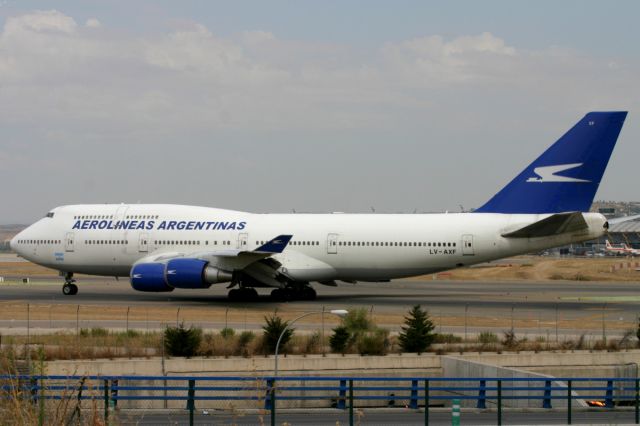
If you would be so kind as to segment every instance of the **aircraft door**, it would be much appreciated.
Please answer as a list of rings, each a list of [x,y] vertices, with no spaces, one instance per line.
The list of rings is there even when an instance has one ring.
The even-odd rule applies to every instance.
[[[327,253],[330,254],[337,254],[338,238],[338,234],[328,234],[327,239]]]
[[[114,223],[118,221],[123,220],[125,217],[125,213],[127,210],[129,206],[127,205],[123,204],[119,205],[116,211],[114,218]]]
[[[144,252],[148,252],[148,244],[149,234],[145,232],[139,234],[139,252],[144,253]]]
[[[238,235],[237,248],[239,250],[248,250],[248,233],[241,233]]]
[[[129,206],[122,204],[118,206],[116,211],[112,218],[114,226],[126,218],[125,214]],[[128,231],[124,229],[115,229],[110,232],[110,238],[113,240],[123,241],[127,240],[127,235]],[[112,248],[115,250],[113,251],[119,254],[126,252],[128,246],[124,245],[118,245]],[[132,244],[130,250],[136,250]],[[118,258],[114,258],[114,262],[115,260]]]
[[[473,240],[473,235],[469,234],[467,234],[462,236],[462,254],[466,256],[471,255],[475,255],[474,251]]]
[[[70,233],[66,233],[65,240],[65,251],[68,252],[74,252],[74,233],[72,232],[68,232]]]

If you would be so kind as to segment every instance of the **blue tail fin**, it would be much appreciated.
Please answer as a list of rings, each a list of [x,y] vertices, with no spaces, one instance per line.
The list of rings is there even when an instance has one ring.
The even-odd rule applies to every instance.
[[[588,211],[592,202],[627,114],[627,112],[590,112],[514,179],[484,205],[475,211],[490,213],[553,213],[579,211]]]

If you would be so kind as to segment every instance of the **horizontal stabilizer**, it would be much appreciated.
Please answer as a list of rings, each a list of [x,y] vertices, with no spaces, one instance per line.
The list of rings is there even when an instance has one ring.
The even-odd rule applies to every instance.
[[[639,219],[640,219],[640,215],[631,215],[633,216],[629,216],[614,218],[608,220],[609,225],[614,225],[619,223],[623,223],[629,221],[633,221]]]
[[[275,238],[269,241],[263,245],[254,250],[254,252],[263,253],[281,253],[285,248],[291,239],[293,235],[280,235]]]
[[[531,238],[551,236],[571,232],[578,231],[589,228],[581,212],[573,212],[571,213],[558,213],[514,231],[502,234],[503,237],[510,238]]]

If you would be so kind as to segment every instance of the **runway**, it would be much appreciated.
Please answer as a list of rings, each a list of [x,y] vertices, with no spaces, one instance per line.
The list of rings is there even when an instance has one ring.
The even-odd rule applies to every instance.
[[[54,314],[58,311],[81,306],[85,326],[123,327],[123,311],[132,312],[128,327],[161,327],[162,319],[174,318],[191,319],[203,327],[220,328],[226,325],[259,330],[263,314],[277,309],[289,318],[298,313],[316,310],[365,308],[380,325],[388,327],[393,331],[399,329],[403,317],[411,306],[418,304],[427,309],[441,332],[466,333],[472,334],[487,330],[498,332],[511,328],[533,335],[601,335],[604,331],[609,335],[622,335],[627,330],[635,330],[640,309],[640,285],[632,282],[615,282],[561,281],[533,282],[527,281],[499,282],[429,280],[399,280],[388,283],[341,284],[337,287],[315,286],[319,295],[316,301],[274,302],[268,297],[269,289],[259,289],[260,301],[253,303],[234,303],[227,300],[227,289],[222,285],[203,290],[176,290],[170,293],[141,293],[133,290],[126,280],[117,281],[111,278],[90,277],[78,279],[80,290],[76,296],[64,296],[61,291],[62,279],[53,276],[32,279],[30,284],[10,284],[18,281],[7,276],[7,283],[0,285],[0,303],[5,307],[0,315],[0,328],[21,327],[27,318],[17,306],[27,304],[41,307],[31,314],[31,325],[52,328],[77,327],[78,317]],[[318,319],[309,321],[308,328],[317,325]],[[48,305],[49,319],[42,312]],[[107,317],[106,311],[119,313]],[[142,310],[147,312],[145,320]]]

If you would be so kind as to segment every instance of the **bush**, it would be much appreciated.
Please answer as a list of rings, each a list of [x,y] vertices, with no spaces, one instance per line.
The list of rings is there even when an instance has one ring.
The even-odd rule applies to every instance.
[[[224,327],[226,328],[221,329],[220,334],[223,338],[227,339],[232,337],[236,334],[235,333],[234,329],[228,327]]]
[[[104,328],[98,327],[93,327],[95,328],[91,328],[89,332],[92,337],[104,337],[108,335],[108,331]]]
[[[343,325],[352,335],[356,335],[364,332],[369,330],[373,328],[373,324],[369,319],[367,310],[363,308],[350,310],[342,319]]]
[[[486,332],[481,332],[478,337],[479,344],[480,343],[484,345],[490,344],[494,344],[498,342],[498,338],[496,334],[492,332],[484,331]]]
[[[454,335],[455,334],[449,333],[436,333],[433,335],[433,339],[432,344],[447,344],[462,343],[463,339],[462,337]]]
[[[263,343],[265,351],[270,354],[275,352],[277,342],[281,335],[280,344],[282,348],[286,347],[294,332],[291,328],[287,329],[288,323],[287,321],[283,321],[277,314],[274,314],[270,317],[265,317],[266,324],[263,327]]]
[[[331,351],[334,353],[345,353],[349,342],[351,338],[351,335],[348,330],[345,326],[339,326],[333,329],[333,333],[329,340]]]
[[[434,339],[433,331],[435,327],[432,321],[430,320],[427,312],[422,310],[419,305],[415,305],[409,313],[409,317],[405,317],[405,324],[402,328],[402,332],[399,334],[398,338],[401,349],[405,352],[413,352],[422,353],[431,345]]]
[[[357,344],[358,352],[362,355],[386,355],[389,345],[388,334],[389,336],[389,330],[378,328],[373,331],[363,333],[359,338]]]
[[[164,333],[164,347],[167,354],[171,356],[176,356],[191,357],[196,355],[202,340],[202,331],[200,328],[190,327],[188,329],[184,327],[184,323],[182,323],[177,327],[171,327],[167,326]]]
[[[130,329],[125,332],[125,336],[129,338],[135,338],[140,336],[141,334],[140,332],[132,329]]]
[[[240,347],[245,347],[254,340],[255,336],[254,332],[248,331],[244,331],[239,335],[238,339],[238,343]]]
[[[248,356],[252,354],[249,353],[249,346],[255,338],[255,334],[250,331],[244,331],[238,336],[237,347],[238,347],[237,354],[244,356]]]
[[[213,356],[216,352],[216,348],[215,337],[212,333],[203,333],[202,340],[200,346],[197,351],[199,355],[207,357]]]
[[[315,353],[321,350],[322,343],[321,340],[321,332],[316,331],[306,339],[306,343],[304,349],[304,353],[307,354]]]
[[[515,348],[518,344],[519,343],[514,330],[510,328],[510,330],[504,332],[504,336],[502,341],[501,343],[507,348],[511,348],[509,349]]]

